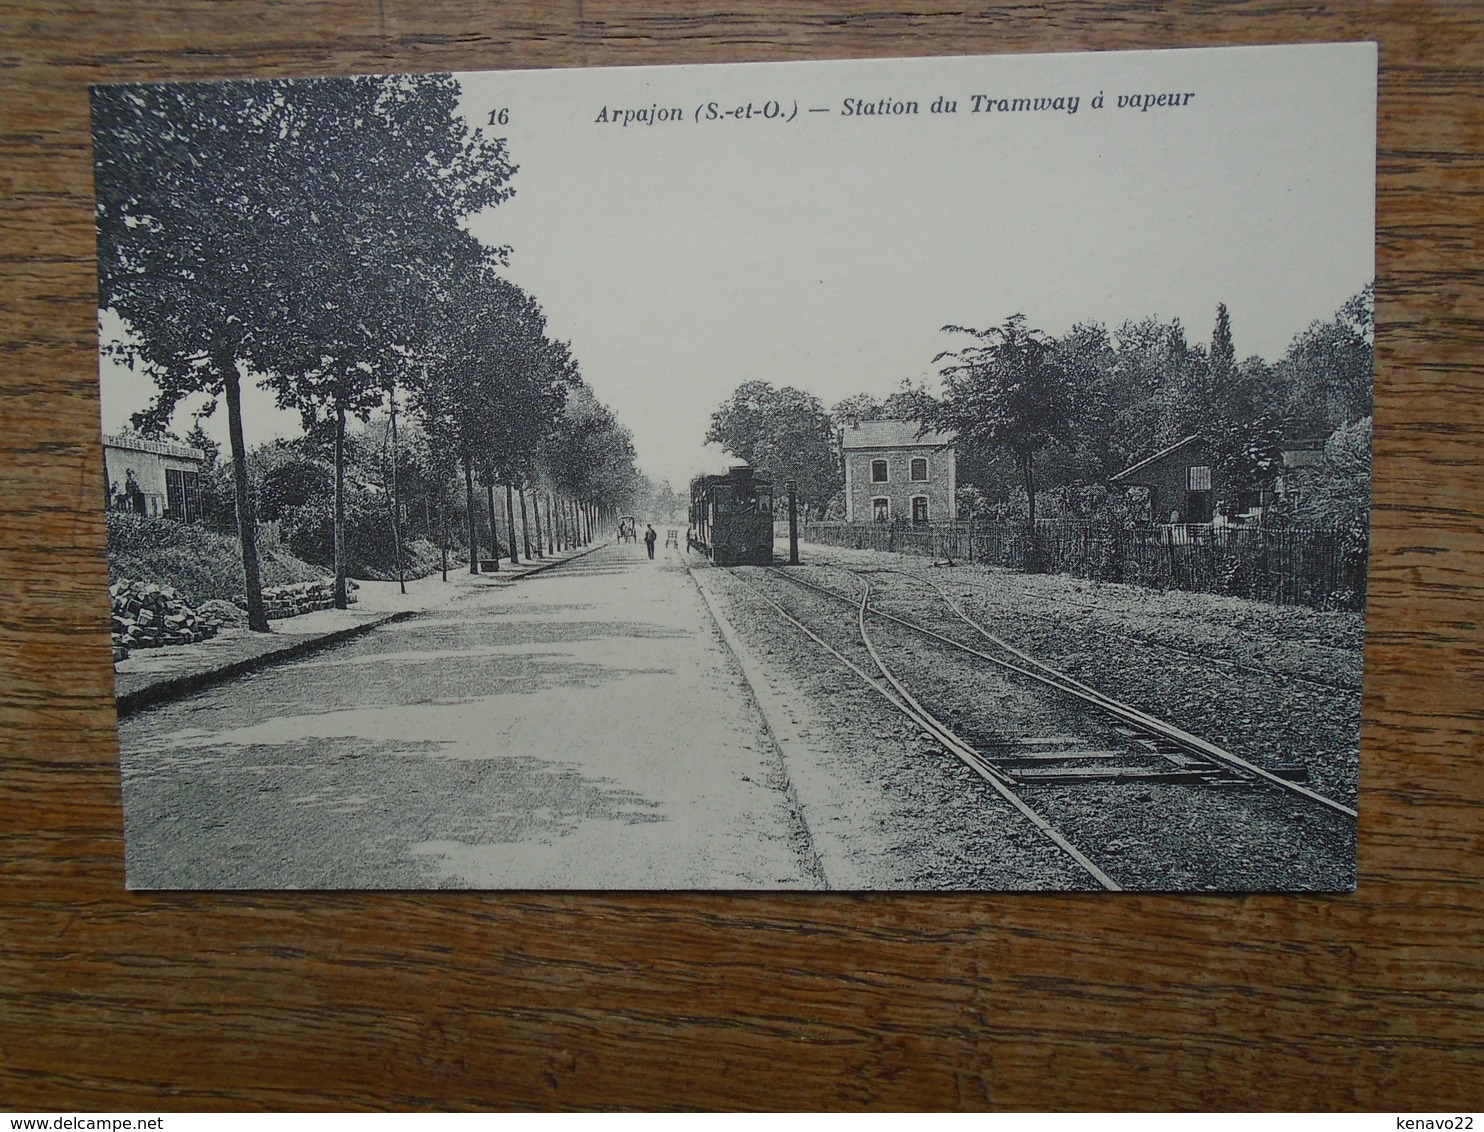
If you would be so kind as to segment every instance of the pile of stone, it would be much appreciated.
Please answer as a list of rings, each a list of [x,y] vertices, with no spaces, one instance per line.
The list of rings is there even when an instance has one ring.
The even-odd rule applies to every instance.
[[[222,626],[217,618],[201,615],[183,600],[172,587],[121,579],[110,587],[112,610],[112,639],[115,661],[125,659],[131,649],[195,644],[215,636]]]
[[[287,585],[264,588],[262,592],[268,619],[282,619],[333,607],[334,603],[334,581],[331,577]],[[347,579],[348,602],[353,604],[358,600],[355,591],[358,587],[356,581]],[[246,595],[237,594],[233,603],[241,609],[247,609]]]
[[[197,608],[198,616],[214,619],[221,625],[222,629],[246,629],[248,622],[247,612],[231,602],[219,599],[210,599],[200,604]]]

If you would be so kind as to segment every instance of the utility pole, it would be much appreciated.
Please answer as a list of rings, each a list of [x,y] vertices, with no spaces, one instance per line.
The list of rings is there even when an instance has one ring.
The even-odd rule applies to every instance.
[[[402,550],[400,501],[398,491],[397,463],[398,457],[398,440],[396,386],[394,382],[389,395],[390,411],[391,462],[390,477],[394,546],[396,556],[399,588],[401,594],[406,594],[405,575],[405,567]]]

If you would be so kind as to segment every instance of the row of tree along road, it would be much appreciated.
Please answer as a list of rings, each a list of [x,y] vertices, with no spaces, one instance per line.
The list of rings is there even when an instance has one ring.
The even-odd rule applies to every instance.
[[[257,548],[258,486],[250,475],[242,408],[242,383],[252,379],[271,389],[280,408],[301,414],[306,438],[327,450],[336,605],[346,605],[348,422],[383,416],[391,455],[385,489],[399,570],[404,507],[398,477],[409,419],[419,452],[424,499],[433,499],[439,536],[447,548],[452,497],[461,485],[471,570],[479,572],[478,490],[482,484],[492,532],[497,512],[496,485],[503,485],[508,554],[516,555],[516,514],[535,520],[537,549],[585,539],[643,488],[629,434],[585,386],[570,347],[550,335],[538,302],[502,275],[510,249],[490,249],[468,233],[466,221],[509,198],[514,168],[504,141],[469,127],[458,112],[459,84],[450,76],[397,76],[101,87],[93,92],[100,306],[120,316],[127,331],[104,349],[154,378],[158,396],[133,422],[145,434],[164,432],[182,401],[204,394],[204,415],[226,402],[234,500],[250,628],[267,631]]]

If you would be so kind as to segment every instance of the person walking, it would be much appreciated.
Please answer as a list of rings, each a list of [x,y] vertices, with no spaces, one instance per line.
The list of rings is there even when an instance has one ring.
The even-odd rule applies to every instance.
[[[649,558],[653,561],[655,554],[655,547],[658,536],[652,524],[648,524],[644,538]]]

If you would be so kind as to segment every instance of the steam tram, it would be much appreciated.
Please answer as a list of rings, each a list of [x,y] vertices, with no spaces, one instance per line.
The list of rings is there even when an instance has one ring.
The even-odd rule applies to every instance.
[[[691,484],[691,494],[689,547],[703,553],[716,565],[771,565],[773,560],[773,492],[770,478],[746,465],[732,466],[726,475],[699,476]]]

